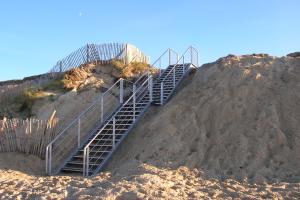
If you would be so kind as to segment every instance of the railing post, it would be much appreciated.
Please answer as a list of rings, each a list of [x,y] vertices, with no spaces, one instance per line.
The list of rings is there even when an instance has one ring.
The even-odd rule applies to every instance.
[[[52,143],[49,148],[49,165],[48,169],[49,171],[49,175],[53,174],[52,173]]]
[[[153,79],[152,74],[149,78],[149,99],[151,103],[153,100]]]
[[[88,145],[86,155],[86,169],[85,167],[86,172],[86,176],[90,175],[89,174],[89,158],[90,148]]]
[[[83,176],[86,176],[86,156],[87,156],[86,152],[86,148],[84,148],[83,162]]]
[[[46,174],[50,175],[49,174],[49,149],[47,145],[46,152],[46,159],[45,157],[46,161]]]
[[[173,73],[173,86],[175,89],[176,83],[176,68],[175,66]]]
[[[103,102],[104,104],[104,98],[102,94],[101,97],[101,123],[103,123],[104,119],[104,107]]]
[[[113,142],[112,140],[113,144],[113,148],[115,148],[115,138],[116,140],[115,131],[116,133],[115,127],[116,123],[115,116],[113,119]]]
[[[81,120],[79,117],[78,122],[78,131],[77,135],[78,145],[78,149],[80,146],[80,139],[81,125]]]
[[[190,48],[191,60],[191,64],[193,64],[193,51],[191,46]]]
[[[163,105],[163,101],[164,89],[164,85],[162,81],[161,84],[161,94],[160,99],[161,105]]]
[[[169,65],[171,65],[171,49],[169,49]]]
[[[124,103],[123,102],[124,94],[124,81],[121,77],[120,82],[120,104]]]
[[[196,62],[197,66],[195,67],[199,67],[199,59],[198,61],[199,57],[198,51],[196,51],[197,57],[196,56],[197,60],[197,64]]]
[[[159,67],[161,70],[161,57],[159,60]]]
[[[133,121],[135,121],[135,120],[136,116],[135,118],[136,114],[136,86],[134,83],[133,88]]]
[[[183,59],[183,76],[185,72],[185,65],[184,56],[182,57]]]

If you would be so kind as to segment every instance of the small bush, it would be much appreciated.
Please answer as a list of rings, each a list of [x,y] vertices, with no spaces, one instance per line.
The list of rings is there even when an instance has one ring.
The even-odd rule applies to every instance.
[[[55,91],[64,92],[66,91],[64,85],[65,87],[65,79],[54,79],[56,80],[52,80],[48,82],[43,85],[42,84],[41,90],[46,91]]]
[[[36,100],[44,97],[44,96],[43,92],[38,89],[34,89],[30,88],[32,89],[28,89],[21,94],[15,97],[13,102],[18,110],[15,111],[22,113],[22,114],[27,117],[31,117],[32,115],[32,109],[33,105]]]

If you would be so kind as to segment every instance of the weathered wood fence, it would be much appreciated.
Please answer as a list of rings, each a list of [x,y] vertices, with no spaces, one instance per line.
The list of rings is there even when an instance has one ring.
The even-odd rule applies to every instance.
[[[0,120],[0,152],[18,152],[35,155],[43,159],[45,158],[45,153],[46,147],[50,141],[54,139],[57,133],[57,128],[58,120],[54,118],[53,114],[52,117],[48,120],[29,119],[25,120],[17,119],[6,119]]]
[[[149,63],[149,58],[145,55],[137,48],[131,44],[115,43],[108,43],[106,44],[88,44],[71,53],[71,54],[63,59],[59,60],[55,66],[50,70],[50,73],[63,72],[82,65],[86,63],[95,62],[102,64],[106,64],[114,60],[120,60],[127,64],[129,62],[135,57],[135,61]]]

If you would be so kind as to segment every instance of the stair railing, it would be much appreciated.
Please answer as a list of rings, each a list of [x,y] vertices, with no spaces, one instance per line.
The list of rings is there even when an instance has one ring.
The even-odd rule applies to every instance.
[[[131,91],[125,89],[124,85],[129,84],[125,80],[121,78],[114,84],[86,109],[80,114],[64,129],[49,143],[46,149],[46,173],[50,175],[57,172],[61,168],[59,168],[73,151],[78,148],[82,145],[84,140],[96,127],[101,125],[112,113],[118,107],[123,103],[125,97],[128,96]]]
[[[158,59],[154,61],[152,65],[151,65],[149,69],[152,68],[157,68],[159,69],[158,76],[160,77],[165,69],[170,65],[173,65],[177,63],[179,58],[179,54],[175,51],[172,49],[169,48],[163,52]],[[146,77],[150,72],[149,70],[146,72],[141,76],[139,78],[137,81],[137,82],[141,80]]]
[[[95,140],[97,137],[97,143],[95,144],[99,146],[100,143],[104,141],[105,142],[101,145],[106,145],[110,142],[106,139],[102,141],[103,137],[99,139],[99,134],[101,137],[101,133],[106,126],[110,123],[112,122],[113,124],[113,133],[110,138],[113,145],[113,149],[111,150],[112,152],[116,149],[115,142],[116,144],[115,139],[116,138],[115,133],[115,129],[116,121],[115,117],[122,108],[127,105],[133,105],[133,121],[137,120],[135,115],[136,109],[136,104],[140,98],[148,92],[149,92],[149,99],[150,99],[149,103],[151,103],[152,99],[152,84],[153,84],[152,80],[152,75],[148,74],[146,80],[144,80],[141,84],[140,81],[144,79],[140,79],[135,82],[133,86],[133,92],[131,96],[128,99],[115,113],[107,122],[98,132],[89,143],[85,146],[84,150],[83,169],[83,176],[88,176],[91,171],[90,166],[90,154],[94,149],[95,148],[90,146]],[[101,155],[99,155],[98,159],[93,161],[96,163],[101,157]],[[95,170],[97,169],[93,169],[91,170]],[[139,85],[139,87],[136,86]]]
[[[186,72],[186,71],[190,66],[188,65],[193,65],[194,67],[198,67],[198,56],[199,54],[197,49],[192,46],[190,46],[182,55],[177,61],[177,62],[172,68],[164,77],[161,81],[160,105],[161,104],[162,106],[164,103],[164,86],[166,86],[166,85],[173,90],[179,82],[181,80],[176,77],[182,73],[181,77],[183,77]],[[170,85],[170,79],[172,83]],[[168,84],[167,82],[168,80]]]
[[[160,77],[163,72],[163,70],[167,68],[169,65],[173,65],[177,63],[178,62],[179,54],[172,49],[168,48],[151,66],[154,67],[158,67],[159,69],[159,75]]]

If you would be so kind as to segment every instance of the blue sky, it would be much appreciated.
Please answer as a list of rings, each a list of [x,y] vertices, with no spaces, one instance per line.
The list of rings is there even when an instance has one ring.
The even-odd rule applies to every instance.
[[[211,62],[223,56],[230,54],[268,53],[277,56],[281,56],[291,52],[300,51],[300,0],[212,0],[208,1],[194,0],[156,0],[147,1],[137,0],[116,1],[82,0],[64,1],[60,0],[44,1],[34,1],[30,0],[24,1],[11,0],[0,2],[0,81],[19,78],[46,72],[60,59],[87,43],[128,42],[135,45],[151,57],[153,62],[166,48],[170,47],[180,52],[184,51],[191,44],[199,49],[201,63]]]

